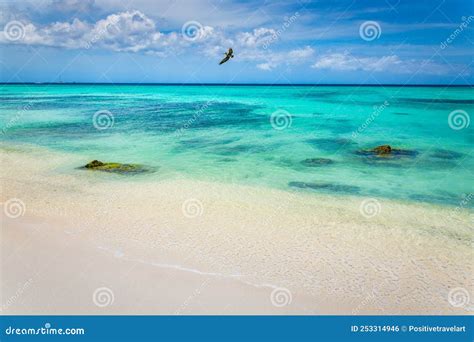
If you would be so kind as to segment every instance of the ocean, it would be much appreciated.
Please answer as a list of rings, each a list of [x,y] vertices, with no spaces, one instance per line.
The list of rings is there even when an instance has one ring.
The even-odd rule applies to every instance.
[[[61,166],[56,172],[85,172],[78,167],[94,159],[111,162],[140,163],[156,171],[137,176],[109,175],[112,180],[137,181],[155,179],[186,178],[216,182],[233,183],[339,196],[349,195],[473,207],[474,179],[474,133],[470,118],[474,110],[474,92],[471,87],[371,86],[160,85],[52,84],[2,84],[0,98],[0,141],[13,145],[32,144],[77,156],[77,164]],[[377,146],[387,144],[398,150],[392,156],[380,157],[366,151]]]

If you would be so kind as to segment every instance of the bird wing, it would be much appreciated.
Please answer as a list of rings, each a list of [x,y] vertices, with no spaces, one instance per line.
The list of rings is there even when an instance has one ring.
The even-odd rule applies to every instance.
[[[230,59],[230,55],[225,55],[227,56],[223,58],[219,64],[220,65],[226,62]]]

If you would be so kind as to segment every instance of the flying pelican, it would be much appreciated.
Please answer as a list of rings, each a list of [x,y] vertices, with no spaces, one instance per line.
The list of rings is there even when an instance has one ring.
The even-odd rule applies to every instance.
[[[233,49],[229,47],[228,52],[225,53],[226,55],[221,61],[219,64],[220,65],[228,61],[229,59],[234,57],[233,53]]]

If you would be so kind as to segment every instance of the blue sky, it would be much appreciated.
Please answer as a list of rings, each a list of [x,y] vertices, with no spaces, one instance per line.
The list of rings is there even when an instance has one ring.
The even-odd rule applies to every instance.
[[[472,62],[474,17],[473,2],[468,0],[445,0],[417,1],[391,0],[369,1],[322,0],[318,1],[255,1],[205,0],[201,1],[157,0],[39,0],[35,1],[3,1],[0,5],[0,27],[4,28],[0,35],[0,82],[88,82],[263,83],[287,83],[454,84],[472,84],[474,79]],[[235,58],[220,67],[218,63],[229,46],[234,48]]]

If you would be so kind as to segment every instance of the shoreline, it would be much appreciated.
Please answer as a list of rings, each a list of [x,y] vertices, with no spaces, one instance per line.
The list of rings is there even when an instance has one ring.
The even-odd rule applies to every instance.
[[[86,173],[73,175],[58,171],[73,160],[74,156],[33,148],[28,153],[2,147],[2,203],[17,197],[25,204],[24,216],[14,219],[2,216],[2,252],[16,257],[15,262],[3,261],[3,299],[12,297],[34,265],[54,258],[55,251],[62,250],[62,262],[56,262],[57,268],[42,271],[45,279],[29,286],[28,292],[9,307],[8,313],[106,313],[91,303],[91,293],[104,283],[121,288],[114,291],[115,302],[124,304],[107,306],[107,313],[123,314],[146,313],[172,314],[186,303],[186,314],[227,314],[461,314],[470,314],[472,307],[454,307],[448,303],[449,290],[463,287],[472,293],[472,266],[465,261],[472,259],[470,213],[464,209],[452,215],[453,208],[427,204],[410,204],[380,198],[381,210],[375,217],[366,218],[358,211],[362,198],[323,195],[177,179],[154,182],[119,182]],[[51,279],[62,279],[74,263],[81,276],[62,292],[81,294],[82,302],[64,294],[56,297],[47,295],[56,285]],[[271,294],[275,288],[289,290],[291,301],[284,306],[272,305]],[[178,280],[167,283],[162,294],[153,290],[166,275]],[[25,238],[35,242],[28,251],[19,247]],[[131,303],[141,292],[146,300],[141,306]],[[77,262],[83,250],[90,260],[87,265]],[[70,249],[62,247],[66,235],[74,240]],[[203,277],[213,279],[201,290]],[[130,274],[126,273],[128,263],[135,265]],[[87,275],[88,267],[94,268],[93,274]],[[27,264],[19,270],[12,267]],[[283,292],[283,299],[288,298],[288,292]]]

